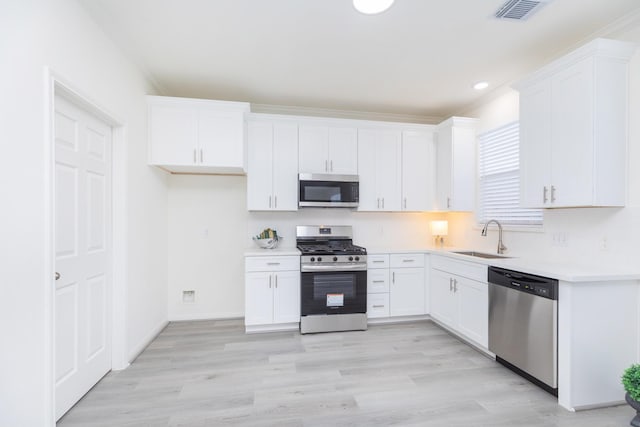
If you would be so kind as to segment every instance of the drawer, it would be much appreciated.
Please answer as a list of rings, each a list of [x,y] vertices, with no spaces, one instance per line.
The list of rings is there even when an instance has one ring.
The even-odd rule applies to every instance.
[[[434,255],[431,259],[431,266],[432,268],[481,282],[487,283],[487,265],[483,264],[464,261],[454,259],[443,256]]]
[[[376,254],[374,255],[367,255],[367,269],[389,268],[389,254]]]
[[[372,269],[367,272],[367,293],[389,293],[389,269]]]
[[[367,317],[372,318],[389,317],[389,293],[381,293],[377,294],[367,294]]]
[[[421,253],[412,253],[410,254],[392,254],[390,257],[390,262],[391,268],[397,268],[420,267],[424,267],[425,259],[425,254]]]
[[[300,256],[275,256],[273,257],[261,256],[255,257],[245,257],[245,272],[260,271],[283,271],[287,270],[289,271],[293,270],[298,271],[300,270]]]

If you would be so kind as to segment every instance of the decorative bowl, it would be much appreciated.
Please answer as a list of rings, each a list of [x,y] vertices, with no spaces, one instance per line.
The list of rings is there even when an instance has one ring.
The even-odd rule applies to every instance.
[[[259,247],[267,249],[272,249],[276,248],[279,242],[282,238],[282,237],[269,238],[265,238],[261,239],[259,238],[253,237],[253,239]]]

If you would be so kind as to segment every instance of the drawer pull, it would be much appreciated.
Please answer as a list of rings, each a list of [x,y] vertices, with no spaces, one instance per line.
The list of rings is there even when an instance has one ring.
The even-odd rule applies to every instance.
[[[280,265],[280,262],[268,262],[267,265],[272,266]]]
[[[382,280],[373,280],[372,283],[383,283],[386,281]]]
[[[413,259],[403,259],[402,263],[403,262],[415,262],[415,260]]]
[[[382,305],[373,305],[373,308],[383,308],[386,306]]]
[[[376,263],[384,263],[384,260],[374,260],[371,262]]]

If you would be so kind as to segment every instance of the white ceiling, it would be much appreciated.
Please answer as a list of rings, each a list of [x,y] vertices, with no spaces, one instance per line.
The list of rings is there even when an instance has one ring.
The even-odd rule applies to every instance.
[[[149,75],[163,95],[243,101],[260,104],[398,114],[424,117],[426,121],[455,114],[492,90],[508,84],[592,36],[604,27],[640,11],[639,0],[554,0],[527,21],[496,20],[492,17],[505,0],[399,0],[385,13],[371,17],[354,11],[350,0],[80,0],[106,32]],[[492,85],[484,94],[470,88],[477,80],[488,80]]]

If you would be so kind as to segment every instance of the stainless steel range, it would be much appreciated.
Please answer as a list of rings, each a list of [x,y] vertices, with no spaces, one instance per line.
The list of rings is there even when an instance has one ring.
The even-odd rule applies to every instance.
[[[367,260],[366,249],[352,243],[352,226],[298,226],[296,230],[297,246],[301,253],[301,318],[300,327],[301,333],[359,330],[367,330],[366,310],[367,306]]]

